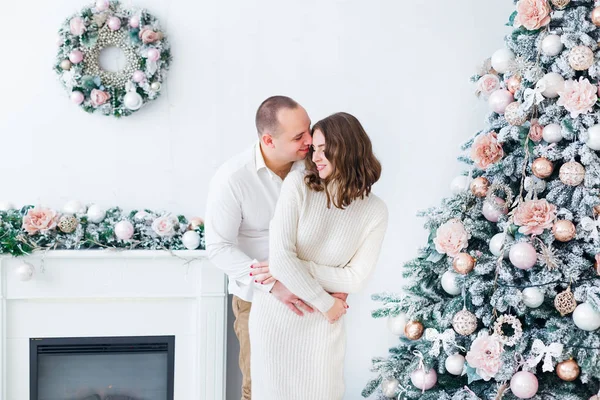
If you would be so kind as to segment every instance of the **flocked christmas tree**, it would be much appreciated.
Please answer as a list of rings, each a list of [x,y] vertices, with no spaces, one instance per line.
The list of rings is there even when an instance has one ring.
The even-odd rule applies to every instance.
[[[404,266],[405,287],[402,294],[380,294],[372,297],[383,304],[373,314],[374,318],[387,317],[389,329],[401,338],[387,358],[374,358],[372,367],[378,376],[366,385],[362,396],[375,398],[456,400],[487,399],[524,399],[597,400],[600,387],[600,105],[598,100],[600,73],[600,5],[591,0],[519,0],[508,24],[515,29],[505,39],[505,48],[495,52],[474,78],[480,96],[488,101],[491,109],[484,128],[463,146],[465,154],[458,159],[470,165],[468,170],[452,182],[453,196],[443,200],[441,206],[422,212],[431,236],[417,257]]]

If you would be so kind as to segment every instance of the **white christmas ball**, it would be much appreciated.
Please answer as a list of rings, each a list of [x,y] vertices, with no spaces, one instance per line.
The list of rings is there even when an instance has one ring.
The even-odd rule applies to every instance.
[[[397,393],[397,390],[399,386],[399,381],[395,379],[385,379],[381,384],[383,395],[389,398],[395,398]]]
[[[388,328],[393,335],[400,336],[404,335],[404,331],[407,321],[407,317],[405,313],[401,313],[397,316],[388,318]]]
[[[450,187],[452,194],[456,195],[460,193],[462,193],[468,190],[470,185],[473,180],[473,179],[468,176],[462,175],[455,177],[452,181]]]
[[[151,89],[154,91],[159,91],[161,88],[161,84],[158,82],[153,82],[151,85]]]
[[[17,277],[20,281],[28,281],[32,278],[34,271],[34,267],[30,264],[26,262],[23,262],[23,263],[16,267],[15,273]]]
[[[182,235],[182,242],[186,248],[190,250],[194,250],[198,248],[200,245],[201,240],[200,235],[195,231],[191,230],[186,232]]]
[[[542,78],[545,85],[545,89],[542,93],[543,96],[547,98],[555,98],[559,96],[558,92],[563,91],[565,82],[561,74],[553,72],[550,72]]]
[[[509,71],[514,64],[515,54],[510,50],[506,48],[503,48],[498,50],[492,55],[491,60],[491,64],[494,69],[499,73],[503,74]]]
[[[134,219],[137,221],[143,221],[143,220],[151,218],[151,214],[143,210],[140,210],[134,215]]]
[[[504,259],[508,257],[509,253],[510,243],[514,242],[514,238],[510,235],[504,235],[506,234],[502,232],[493,236],[489,243],[489,247],[490,251],[494,256],[499,257],[501,253],[501,249],[503,244],[504,243]],[[505,242],[505,236],[506,236],[506,244]]]
[[[441,284],[444,291],[451,295],[455,296],[461,294],[462,290],[459,284],[458,280],[458,276],[455,272],[447,271],[442,275]]]
[[[13,203],[9,202],[0,202],[0,211],[7,211],[11,210],[16,209],[15,205]]]
[[[573,319],[576,326],[580,329],[587,331],[594,331],[600,328],[600,313],[595,310],[589,303],[585,302],[577,306],[573,314]]]
[[[130,221],[126,221],[128,220],[124,220],[119,222],[114,226],[114,232],[117,238],[121,240],[128,240],[132,237],[134,232],[134,228]]]
[[[465,363],[465,357],[460,354],[455,354],[448,357],[445,362],[445,368],[450,374],[458,376],[462,375]]]
[[[93,223],[99,223],[103,221],[105,219],[106,215],[106,211],[102,208],[96,204],[92,204],[89,208],[87,212],[87,216],[88,220],[89,221]]]
[[[541,44],[541,50],[544,55],[553,57],[561,53],[564,47],[564,46],[559,35],[553,34],[546,36],[543,40]]]
[[[81,214],[86,212],[86,206],[80,202],[76,200],[71,200],[66,203],[63,207],[63,213],[72,215],[77,214]]]
[[[588,138],[586,141],[587,146],[594,150],[600,150],[600,125],[594,125],[588,129]]]
[[[563,139],[561,131],[561,126],[558,124],[555,123],[547,125],[543,128],[542,135],[544,140],[548,143],[556,143],[562,140]]]
[[[143,104],[143,100],[141,96],[136,92],[134,91],[129,91],[124,97],[123,101],[126,108],[133,111],[140,109]]]
[[[544,294],[539,288],[535,287],[525,288],[522,292],[522,299],[524,304],[528,307],[534,309],[539,307],[543,304],[544,300]]]
[[[425,371],[423,368],[419,368],[411,373],[410,379],[413,385],[417,388],[425,391],[431,389],[436,385],[437,381],[437,372],[433,369],[428,370],[430,371]]]

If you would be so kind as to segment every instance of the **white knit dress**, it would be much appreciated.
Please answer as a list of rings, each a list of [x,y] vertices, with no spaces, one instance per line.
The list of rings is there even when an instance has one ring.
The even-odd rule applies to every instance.
[[[253,300],[249,323],[251,350],[252,398],[258,400],[342,400],[344,393],[344,378],[345,338],[344,317],[331,325],[322,313],[328,311],[334,305],[334,299],[328,292],[354,293],[359,291],[375,267],[387,225],[387,208],[381,199],[372,194],[367,198],[355,201],[343,211],[333,206],[328,210],[325,192],[313,192],[303,182],[304,171],[296,171],[289,174],[282,187],[280,196],[270,228],[270,269],[272,274],[292,292],[316,308],[314,313],[297,316],[271,294],[257,291]]]

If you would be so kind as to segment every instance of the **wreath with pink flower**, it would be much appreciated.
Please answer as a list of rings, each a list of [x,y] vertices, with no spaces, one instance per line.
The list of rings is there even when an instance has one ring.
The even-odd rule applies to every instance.
[[[86,7],[66,20],[59,30],[58,49],[54,68],[70,97],[71,101],[90,113],[97,112],[104,115],[118,117],[129,116],[160,95],[161,87],[172,59],[169,43],[157,19],[145,10],[125,8],[116,0],[97,0],[94,5]],[[115,72],[103,69],[100,64],[100,55],[103,50],[114,46],[123,52],[126,66]]]

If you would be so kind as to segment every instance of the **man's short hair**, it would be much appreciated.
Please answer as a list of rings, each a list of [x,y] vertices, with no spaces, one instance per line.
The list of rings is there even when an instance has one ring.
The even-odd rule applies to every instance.
[[[258,134],[260,136],[266,132],[276,135],[279,133],[279,122],[277,118],[278,112],[282,109],[295,109],[300,105],[294,100],[286,96],[278,96],[280,95],[270,97],[264,101],[259,107],[257,111],[255,121]]]

